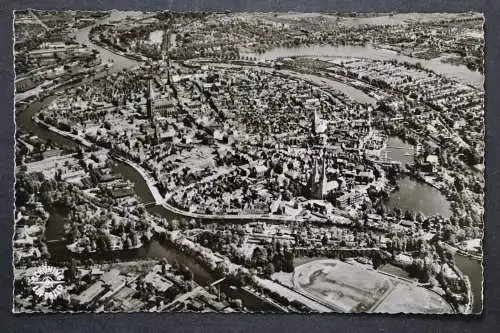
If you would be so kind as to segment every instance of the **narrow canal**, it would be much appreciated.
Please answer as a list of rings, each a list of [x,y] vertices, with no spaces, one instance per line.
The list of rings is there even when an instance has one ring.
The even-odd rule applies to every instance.
[[[482,261],[472,258],[456,253],[455,256],[455,261],[457,266],[470,280],[473,298],[472,309],[472,313],[477,314],[482,313],[483,303],[483,276]]]
[[[109,253],[109,259],[132,260],[151,258],[166,258],[170,261],[174,260],[189,267],[193,273],[196,282],[205,285],[215,280],[214,276],[192,258],[173,247],[158,240],[153,240],[142,248],[134,250],[121,251]],[[43,139],[52,141],[62,146],[75,146],[76,143],[41,127],[32,120],[33,115],[53,100],[56,96],[50,96],[39,102],[35,102],[25,110],[16,114],[16,123],[19,128]],[[482,296],[482,268],[481,263],[470,258],[457,255],[457,265],[470,278],[474,297],[474,312],[480,311]],[[90,27],[78,31],[76,35],[77,40],[86,44],[90,44],[101,53],[103,60],[112,59],[114,64],[112,71],[116,71],[136,66],[136,62],[94,45],[88,40],[88,34]],[[229,297],[242,299],[244,306],[253,311],[278,311],[274,307],[241,290],[234,290],[226,283],[222,283],[221,288]],[[137,195],[145,202],[152,202],[152,196],[144,180],[134,169],[120,162],[115,168],[123,177],[132,181],[135,185]],[[46,237],[49,241],[60,237],[62,226],[66,223],[65,212],[60,211],[52,215],[47,225]],[[402,205],[404,201],[411,200],[411,196],[419,196],[425,198],[435,199],[437,194],[430,195],[425,191],[419,195],[423,190],[419,187],[415,187],[410,191],[409,181],[407,193],[400,188],[399,199],[392,199],[392,203]],[[49,250],[54,260],[65,261],[78,255],[69,252],[62,243],[49,243]],[[177,215],[162,207],[151,207],[148,211],[169,218],[181,218]],[[118,18],[117,13],[111,15],[108,22]],[[429,206],[423,201],[422,210]],[[429,208],[428,212],[432,212],[434,208]],[[333,56],[340,55],[334,52]],[[403,188],[407,186],[402,182]]]

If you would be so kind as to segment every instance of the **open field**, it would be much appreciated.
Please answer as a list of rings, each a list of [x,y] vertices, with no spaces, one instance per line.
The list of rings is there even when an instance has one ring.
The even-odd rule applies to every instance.
[[[296,267],[293,282],[296,290],[308,296],[325,305],[342,312],[391,312],[434,313],[449,313],[453,311],[446,301],[433,292],[413,283],[371,270],[362,265],[346,263],[341,261],[328,259],[315,261]]]
[[[403,312],[410,313],[423,313],[427,314],[448,313],[452,312],[450,307],[444,299],[438,295],[422,287],[416,287],[408,283],[399,283],[390,294],[381,303],[373,312],[392,313],[399,313]]]

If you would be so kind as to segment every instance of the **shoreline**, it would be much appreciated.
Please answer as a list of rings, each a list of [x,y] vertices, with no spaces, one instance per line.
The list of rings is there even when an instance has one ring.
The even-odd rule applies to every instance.
[[[455,272],[457,272],[461,279],[465,282],[467,290],[467,294],[468,302],[465,306],[465,308],[463,314],[472,314],[472,312],[474,301],[474,295],[473,295],[471,283],[469,277],[462,272],[455,263],[453,269],[454,267]]]
[[[193,213],[184,211],[176,208],[167,203],[162,199],[156,186],[152,182],[147,171],[143,168],[135,163],[121,156],[113,156],[114,159],[126,164],[136,170],[146,183],[149,191],[153,194],[153,190],[157,194],[155,201],[157,205],[162,207],[171,212],[176,213],[185,217],[219,220],[243,219],[254,220],[273,220],[278,221],[289,220],[289,217],[285,217],[279,218],[279,216],[274,217],[270,216],[243,216],[239,215],[231,216],[221,216]],[[38,124],[42,123],[46,125],[48,130],[66,137],[74,141],[78,144],[83,144],[83,142],[90,144],[90,142],[75,135],[61,131],[52,126],[48,125],[39,119],[35,115],[33,120],[38,119]],[[467,306],[467,313],[472,313],[472,308],[473,296],[469,278],[460,271],[461,276],[465,277],[464,281],[466,281],[470,303]],[[186,251],[180,251],[186,254]],[[156,200],[160,200],[158,204]],[[171,240],[170,243],[175,244]],[[67,250],[73,253],[77,253],[71,251]]]
[[[222,216],[202,214],[188,212],[177,208],[169,204],[163,199],[154,183],[150,178],[149,172],[132,162],[120,156],[122,162],[123,162],[135,169],[146,183],[155,200],[156,203],[168,210],[184,216],[208,219],[249,219],[272,220],[289,220],[291,217],[253,215],[241,216],[243,215],[234,215]],[[92,146],[93,144],[77,135],[62,131],[52,126],[46,124],[35,116],[34,121],[39,124],[43,124],[48,127],[48,130],[77,142],[79,144]],[[119,55],[125,58],[125,56]]]
[[[187,218],[196,218],[212,220],[250,220],[248,221],[257,220],[284,221],[294,221],[301,222],[309,220],[304,218],[298,219],[291,216],[274,215],[249,215],[251,214],[243,215],[216,215],[197,213],[186,211],[176,207],[166,202],[159,192],[158,188],[154,184],[148,171],[134,162],[127,159],[122,156],[115,156],[113,158],[131,167],[139,173],[147,185],[150,192],[154,197],[156,205],[164,208],[169,211],[183,216]]]
[[[52,132],[74,141],[86,147],[92,147],[93,143],[77,135],[66,132],[59,129],[54,126],[49,124],[42,120],[36,115],[32,118],[34,122]]]

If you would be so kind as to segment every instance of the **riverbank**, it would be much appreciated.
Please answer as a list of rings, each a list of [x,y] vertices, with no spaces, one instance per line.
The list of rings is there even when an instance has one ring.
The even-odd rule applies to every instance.
[[[214,252],[210,249],[192,241],[178,231],[166,231],[164,235],[164,239],[180,251],[190,256],[216,276],[215,279],[221,276],[228,280],[238,280],[240,275],[244,275],[251,276],[249,270],[242,266],[233,263],[225,256]],[[258,297],[252,293],[248,293],[263,302],[274,308],[274,311],[283,311],[283,309],[274,302],[262,297]],[[260,285],[260,281],[270,281],[253,276],[253,284]],[[231,291],[230,284],[228,284],[228,288],[224,291],[227,293]]]
[[[161,205],[164,203],[164,199],[155,184],[157,182],[153,178],[149,173],[149,172],[137,164],[121,156],[114,154],[112,158],[128,165],[138,172],[141,177],[142,177],[153,197],[156,205]]]
[[[231,61],[234,63],[220,62],[216,62],[216,59],[205,59],[201,58],[197,61],[205,62],[209,65],[223,68],[232,67],[238,67],[262,70],[270,74],[278,75],[284,78],[295,80],[299,79],[307,82],[312,85],[324,90],[325,88],[332,89],[342,92],[346,96],[359,103],[366,103],[374,105],[377,103],[377,99],[346,78],[342,80],[339,78],[330,76],[326,73],[319,72],[320,75],[315,75],[312,73],[300,72],[289,69],[279,69],[272,67],[268,64],[258,64],[254,61],[253,64],[235,64],[236,61]],[[325,91],[331,98],[338,99],[338,97],[334,96],[329,92]],[[197,59],[190,59],[191,62]]]
[[[137,165],[136,166],[133,162],[127,161],[130,162],[125,164],[133,168],[135,172],[139,173],[142,179],[142,181],[146,182],[145,175],[147,176],[147,171],[144,169],[142,169],[142,175],[140,171],[141,167]],[[152,186],[152,187],[157,188],[152,180],[149,183],[148,189]],[[238,220],[241,218],[238,216],[231,216],[231,219]],[[178,211],[179,214],[180,212],[182,216],[186,216],[184,211]],[[163,205],[161,206],[168,210],[169,206],[165,207]],[[56,132],[57,134],[62,136],[62,134]],[[72,140],[78,143],[78,140]],[[131,165],[135,165],[136,167],[135,168]],[[69,134],[64,132],[63,132],[63,134]],[[127,159],[121,159],[124,161]],[[70,138],[75,139],[75,137]],[[174,212],[178,212],[176,211],[174,210]],[[258,218],[262,218],[261,216]],[[277,218],[272,218],[275,219]]]
[[[268,302],[274,306],[279,309],[283,312],[286,313],[290,312],[288,309],[282,306],[271,299],[259,293],[253,288],[246,286],[242,286],[241,289],[258,298],[262,300],[263,301]]]
[[[137,55],[130,55],[125,53],[125,52],[117,50],[113,48],[107,44],[103,42],[97,41],[89,38],[90,43],[95,46],[99,46],[99,47],[108,51],[118,56],[128,59],[128,60],[137,62],[138,65],[142,62],[149,60],[149,58]]]
[[[148,256],[149,254],[150,249],[148,248],[147,250],[139,249],[128,252],[131,253],[130,257],[138,253],[142,255],[146,255],[145,253],[146,251]],[[151,180],[149,184],[147,184],[149,189],[151,189],[150,186],[154,187],[156,189],[155,181]],[[163,254],[165,253],[161,251],[169,251],[164,248],[160,249],[155,249],[156,252],[157,250],[159,254]],[[231,216],[231,219],[235,220],[239,220],[241,216],[234,215],[236,216]],[[146,245],[145,247],[150,246],[157,247],[161,247],[161,245],[157,245],[157,243],[152,243],[155,245]],[[140,173],[139,170],[138,170],[131,165],[127,164],[129,166],[136,172]],[[118,257],[118,254],[113,253],[109,255],[111,256],[109,257],[114,257],[114,256]],[[142,181],[148,183],[143,175],[141,175]],[[174,207],[166,207],[162,205],[161,207],[167,210],[170,208],[176,208]],[[186,211],[178,211],[183,215],[181,216],[185,216]],[[183,258],[183,260],[188,260],[185,258]],[[55,134],[63,136],[61,135],[63,134]],[[155,204],[157,198],[155,198]],[[221,217],[217,217],[218,220]],[[260,220],[263,217],[259,217]],[[115,68],[113,71],[117,70]],[[149,201],[145,201],[143,202],[147,202]],[[158,200],[162,200],[162,197],[161,199]]]
[[[395,60],[399,62],[407,62],[413,64],[420,64],[426,69],[445,76],[484,91],[484,76],[480,72],[472,71],[464,65],[445,64],[438,58],[428,60],[420,58],[415,58],[407,55],[399,54],[395,51],[368,44],[365,46],[355,46],[351,45],[343,46],[321,45],[316,45],[293,47],[279,47],[268,50],[261,54],[254,53],[250,54],[257,59],[262,61],[288,57],[301,56],[328,57],[333,58],[337,57],[360,58],[376,60]]]
[[[37,116],[34,116],[33,121],[43,127],[52,132],[74,141],[88,148],[93,146],[93,143],[77,135],[64,131],[61,130],[47,123],[42,120]]]
[[[138,165],[122,157],[120,157],[117,159],[126,164],[134,169],[141,177],[144,182],[148,182],[149,184],[148,189],[156,188],[153,182],[152,177],[148,177],[148,173],[145,169]],[[172,212],[179,214],[185,217],[191,217],[204,218],[204,216],[196,215],[192,213],[188,216],[187,216],[186,212],[176,209],[172,207],[174,209],[168,209],[170,208],[168,204],[162,203],[161,206],[171,211]],[[237,216],[230,216],[231,219],[236,219],[240,220],[241,218]],[[211,218],[216,219],[221,219],[216,216],[210,216]],[[272,218],[275,220],[277,218]],[[148,181],[149,178],[149,182]]]
[[[457,255],[457,254],[462,256],[467,257],[473,260],[480,261],[482,262],[483,258],[483,256],[470,253],[465,250],[459,248],[455,246],[453,246],[447,243],[443,243],[447,248],[447,249],[455,255]]]

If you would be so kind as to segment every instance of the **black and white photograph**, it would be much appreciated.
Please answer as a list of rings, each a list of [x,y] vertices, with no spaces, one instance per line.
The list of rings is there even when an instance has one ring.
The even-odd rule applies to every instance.
[[[484,16],[479,12],[441,13],[352,12],[297,12],[55,11],[30,9],[14,11],[15,131],[15,199],[12,249],[14,313],[51,312],[146,312],[292,313],[479,314],[483,311],[484,153]]]

